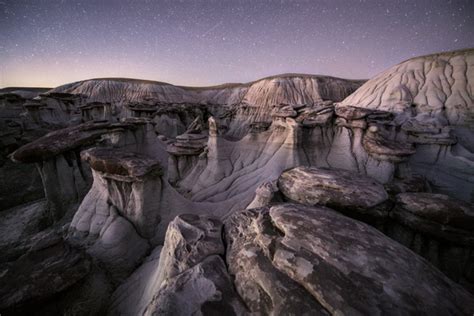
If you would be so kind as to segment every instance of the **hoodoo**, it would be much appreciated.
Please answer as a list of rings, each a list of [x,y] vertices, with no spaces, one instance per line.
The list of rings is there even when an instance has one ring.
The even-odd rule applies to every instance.
[[[368,81],[289,73],[246,83],[197,88],[150,81],[107,78],[75,82],[34,95],[0,94],[1,149],[0,154],[0,251],[0,314],[41,314],[140,315],[281,315],[364,315],[371,314],[472,315],[474,311],[474,142],[474,49],[416,57],[386,70]]]

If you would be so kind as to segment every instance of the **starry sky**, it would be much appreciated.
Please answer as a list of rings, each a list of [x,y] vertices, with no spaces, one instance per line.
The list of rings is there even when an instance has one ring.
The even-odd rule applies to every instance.
[[[165,1],[127,0],[0,0],[0,87],[15,86],[35,86],[52,87],[79,80],[102,77],[127,77],[163,81],[180,85],[200,86],[234,82],[245,82],[280,73],[299,73],[322,74],[348,78],[369,78],[381,71],[410,57],[442,51],[474,47],[474,0],[468,0],[360,0],[283,0],[279,1],[259,0],[171,0]]]

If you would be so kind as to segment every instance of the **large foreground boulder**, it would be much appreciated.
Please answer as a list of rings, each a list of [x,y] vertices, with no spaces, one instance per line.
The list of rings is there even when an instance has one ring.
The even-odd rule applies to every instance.
[[[474,297],[461,287],[450,280],[426,261],[403,246],[387,237],[377,230],[363,223],[353,220],[325,207],[311,207],[295,204],[281,204],[272,207],[244,211],[234,214],[226,224],[227,262],[230,273],[234,276],[236,289],[252,312],[264,314],[280,313],[299,314],[376,315],[380,314],[393,315],[407,314],[430,315],[471,315],[474,311]],[[290,288],[294,289],[289,296],[284,294]]]

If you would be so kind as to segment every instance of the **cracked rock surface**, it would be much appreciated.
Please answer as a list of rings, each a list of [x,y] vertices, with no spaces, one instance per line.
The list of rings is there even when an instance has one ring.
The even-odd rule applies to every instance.
[[[252,312],[267,314],[283,311],[295,314],[367,315],[371,314],[470,314],[474,308],[474,302],[470,294],[412,252],[375,229],[367,225],[343,216],[330,209],[322,207],[311,207],[294,204],[282,204],[271,207],[236,213],[226,225],[226,236],[228,240],[227,259],[230,273],[235,277],[235,287]],[[291,289],[293,294],[289,297],[283,293]]]

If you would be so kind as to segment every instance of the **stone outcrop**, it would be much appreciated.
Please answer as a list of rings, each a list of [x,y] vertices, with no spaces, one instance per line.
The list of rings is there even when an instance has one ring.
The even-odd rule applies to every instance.
[[[81,202],[90,187],[92,179],[90,169],[81,163],[80,150],[99,144],[105,146],[130,147],[134,149],[144,146],[148,139],[147,134],[147,122],[127,120],[119,123],[97,122],[89,122],[52,132],[16,150],[11,156],[13,161],[24,163],[35,163],[42,179],[46,199],[48,200],[52,218],[57,221],[61,219],[73,206]]]
[[[126,111],[129,112],[125,115],[128,117],[138,117],[153,118],[157,112],[158,108],[155,104],[145,103],[130,103],[125,106]]]
[[[13,161],[25,163],[35,163],[42,180],[45,196],[48,201],[52,219],[58,221],[67,213],[71,206],[80,202],[89,189],[91,180],[90,171],[81,164],[79,155],[80,149],[92,145],[100,139],[102,135],[116,129],[133,128],[133,126],[125,124],[110,125],[106,123],[88,123],[71,127],[57,131],[52,132],[16,150],[11,156]]]
[[[458,285],[473,290],[472,179],[473,166],[471,77],[472,49],[412,59],[392,68],[361,86],[362,81],[294,74],[269,77],[250,83],[198,88],[181,87],[163,83],[124,79],[95,79],[65,85],[31,99],[22,95],[3,95],[0,100],[0,210],[25,202],[31,202],[0,213],[0,265],[7,267],[0,275],[13,285],[11,273],[26,265],[23,258],[36,262],[32,290],[9,286],[6,309],[45,314],[104,314],[107,305],[109,314],[313,314],[472,314],[472,297]],[[63,274],[42,263],[50,255],[72,271],[71,283],[41,294],[42,275]],[[35,163],[40,173],[46,199],[31,203],[39,184],[30,174]],[[74,264],[90,266],[80,277],[74,275]],[[78,254],[76,263],[68,263],[70,253]],[[16,303],[8,297],[12,292],[15,297],[27,295]]]
[[[176,141],[167,145],[167,151],[169,155],[168,162],[168,178],[171,183],[176,183],[180,180],[184,179],[190,171],[198,163],[200,156],[204,151],[207,144],[208,136],[200,133],[187,133],[176,136]]]
[[[263,207],[269,205],[272,201],[276,200],[275,194],[278,192],[277,182],[265,182],[258,186],[255,192],[255,196],[251,203],[247,206],[247,209],[250,209]]]
[[[441,193],[452,195],[467,201],[473,201],[473,177],[474,171],[473,154],[474,150],[473,133],[474,111],[471,82],[474,53],[473,49],[462,50],[412,58],[388,69],[367,82],[354,93],[343,101],[341,105],[369,109],[388,111],[397,114],[394,123],[400,131],[393,136],[400,140],[417,144],[416,153],[410,158],[410,165],[419,173],[427,177]]]
[[[335,170],[310,167],[298,167],[293,169],[283,172],[278,181],[278,187],[285,197],[290,200],[307,205],[317,205],[328,206],[338,210],[352,217],[369,221],[377,219],[385,219],[388,215],[389,209],[385,202],[388,200],[388,195],[383,186],[374,179],[351,172],[343,170]]]
[[[81,153],[82,160],[89,164],[92,169],[94,181],[91,188],[80,205],[71,223],[69,235],[71,240],[75,243],[87,247],[87,252],[102,262],[111,273],[119,279],[127,276],[141,260],[150,246],[148,240],[153,238],[156,233],[156,226],[160,221],[159,204],[161,196],[162,183],[161,179],[162,171],[159,162],[142,155],[109,148],[93,148]]]
[[[159,259],[153,259],[146,262],[114,293],[109,314],[146,315],[175,315],[204,314],[215,313],[220,314],[241,315],[245,313],[245,308],[234,291],[231,280],[227,272],[225,264],[221,257],[224,253],[224,245],[221,238],[222,224],[217,220],[209,217],[190,215],[182,215],[175,218],[168,227],[164,244],[159,250],[161,254]],[[121,299],[137,289],[141,295],[133,294],[135,300]]]
[[[283,172],[278,181],[278,187],[283,196],[288,200],[311,206],[318,205],[328,206],[342,213],[373,225],[386,234],[424,257],[452,279],[463,284],[472,289],[473,278],[472,271],[473,267],[472,248],[474,243],[472,229],[474,225],[474,208],[472,204],[456,200],[445,195],[421,192],[426,189],[424,179],[419,177],[413,177],[404,182],[394,182],[387,186],[391,193],[391,202],[383,186],[372,179],[347,171],[323,169],[304,167],[299,167]],[[258,206],[265,206],[271,203],[267,200]]]
[[[474,308],[473,297],[461,287],[448,279],[424,260],[370,226],[351,219],[324,207],[311,207],[293,204],[284,204],[265,209],[248,210],[234,214],[225,225],[227,244],[227,261],[230,273],[234,276],[236,289],[252,312],[266,314],[278,313],[311,314],[348,314],[352,315],[413,313],[420,314],[470,314]]]

